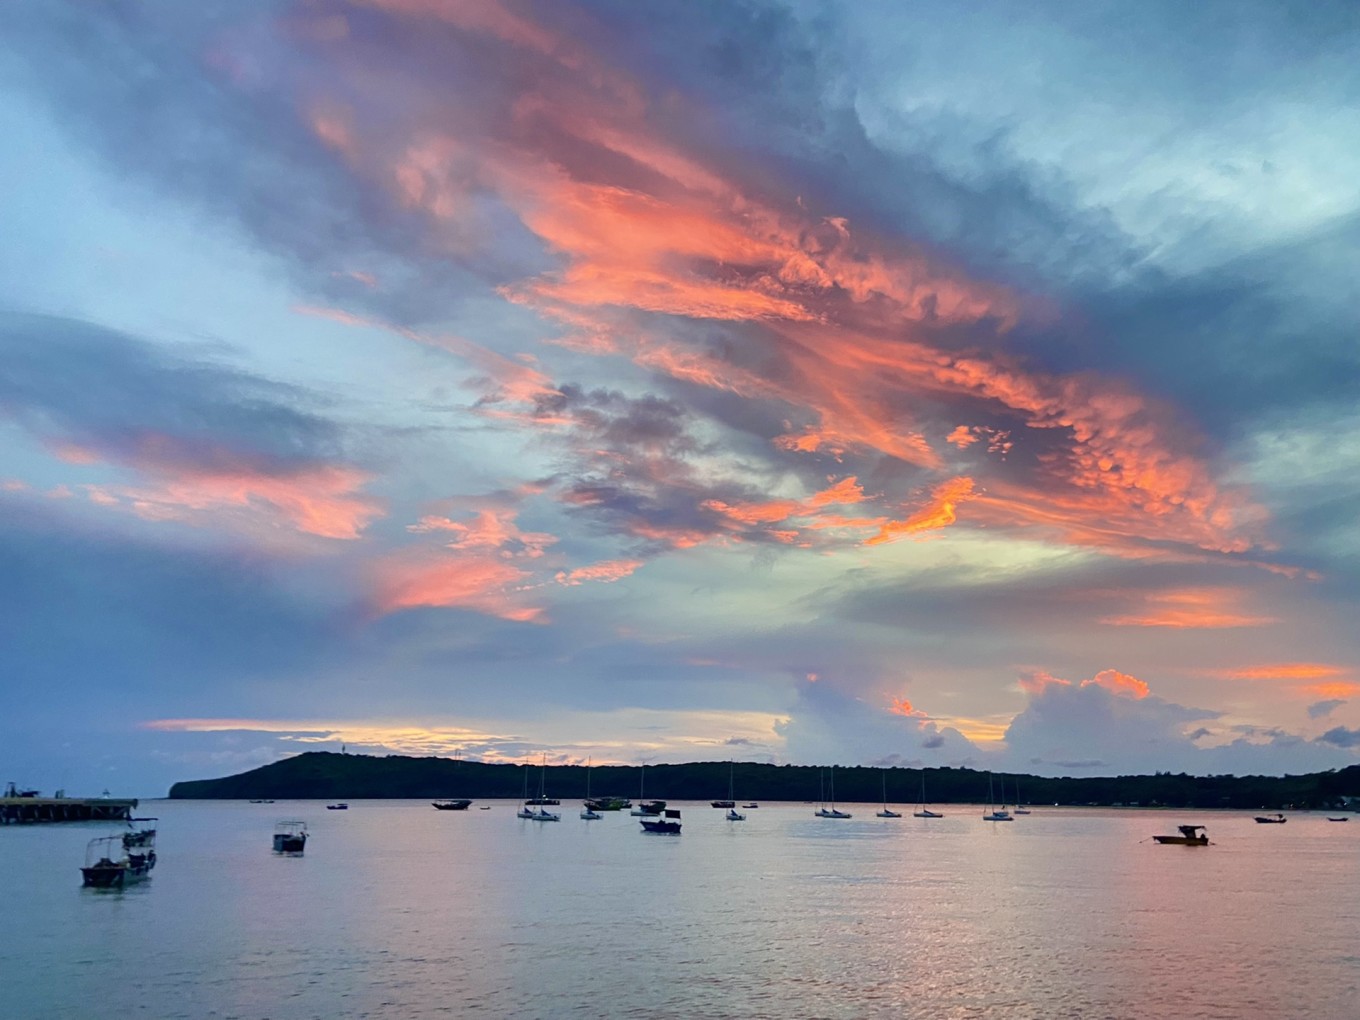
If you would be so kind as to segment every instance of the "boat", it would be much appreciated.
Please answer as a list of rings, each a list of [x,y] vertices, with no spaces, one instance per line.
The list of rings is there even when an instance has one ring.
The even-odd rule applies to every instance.
[[[275,800],[269,799],[251,799],[248,803],[255,804],[273,804]]]
[[[454,800],[449,800],[432,802],[432,806],[438,810],[445,811],[463,811],[468,809],[472,802],[470,799],[458,799]]]
[[[590,760],[588,759],[586,778],[586,796],[580,816],[581,820],[600,820],[604,816],[591,807],[590,788],[590,771],[591,769]]]
[[[486,811],[491,809],[490,805],[479,806],[479,810]]]
[[[121,888],[148,877],[156,862],[154,846],[155,830],[151,829],[147,841],[130,848],[126,842],[128,834],[99,837],[88,841],[85,864],[81,869],[83,886],[93,888]]]
[[[619,811],[633,806],[629,798],[609,796],[611,797],[587,798],[583,805],[592,810],[602,812]]]
[[[660,818],[644,818],[639,821],[645,833],[668,834],[681,834],[681,812],[677,809],[664,809]]]
[[[901,814],[891,810],[887,807],[886,800],[886,770],[881,770],[882,788],[882,810],[876,813],[876,816],[882,818],[902,818]]]
[[[1286,824],[1287,818],[1282,814],[1278,813],[1273,816],[1256,816],[1254,820],[1258,823],[1263,824]]]
[[[666,801],[660,800],[648,801],[644,799],[645,793],[645,763],[640,768],[640,789],[638,806],[631,809],[630,814],[635,817],[655,817],[660,816],[666,805]]]
[[[517,817],[521,819],[532,819],[534,816],[534,810],[527,806],[528,798],[528,773],[529,765],[525,762],[523,777],[523,791],[519,808],[517,811]]]
[[[982,816],[983,820],[995,822],[1008,822],[1013,820],[1010,814],[1004,807],[1004,794],[1003,797],[1003,805],[998,808],[993,805],[993,795],[992,776],[989,772],[989,785],[988,808],[987,812]]]
[[[342,802],[327,805],[327,810],[349,810],[349,804]]]
[[[758,809],[760,805],[754,802],[746,803],[742,805],[742,809]]]
[[[1349,816],[1334,817],[1328,816],[1327,819],[1330,822],[1347,822],[1350,820]]]
[[[1021,806],[1018,778],[1015,785],[1016,787],[1016,805],[1013,813],[1016,815],[1028,815],[1032,813],[1030,809]]]
[[[273,848],[276,853],[299,854],[304,852],[308,836],[305,822],[298,820],[282,820],[276,823],[273,838]]]
[[[124,849],[132,849],[150,847],[154,846],[156,834],[156,829],[154,825],[137,829],[130,827],[135,823],[157,822],[156,817],[129,818],[129,830],[122,835],[122,842]]]
[[[911,812],[911,816],[915,819],[942,819],[943,815],[937,811],[931,811],[926,804],[926,770],[922,767],[921,774],[921,807],[917,811]]]
[[[830,795],[830,807],[828,808],[826,800],[822,800],[822,805],[814,815],[816,817],[838,819],[848,819],[852,817],[850,813],[841,811],[835,808],[834,787],[834,765],[830,771],[829,791]],[[824,795],[827,790],[823,790]]]
[[[1159,835],[1152,837],[1158,844],[1166,844],[1196,846],[1209,845],[1206,827],[1201,825],[1178,825],[1179,835]]]
[[[521,817],[540,822],[555,822],[560,821],[560,814],[546,811],[543,805],[557,805],[560,801],[546,797],[544,790],[546,777],[546,751],[543,758],[540,774],[540,789],[537,797],[526,799],[525,803],[526,807],[521,811]]]
[[[746,815],[739,813],[736,809],[736,803],[732,797],[734,785],[734,764],[730,763],[729,772],[729,795],[728,800],[711,802],[714,807],[727,807],[725,819],[732,822],[746,821]]]

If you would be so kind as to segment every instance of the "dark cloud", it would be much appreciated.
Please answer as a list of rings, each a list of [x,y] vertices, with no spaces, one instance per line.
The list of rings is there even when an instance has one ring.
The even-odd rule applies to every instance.
[[[210,472],[288,473],[334,460],[342,456],[343,432],[336,424],[303,408],[319,402],[317,396],[214,363],[203,349],[161,347],[120,332],[77,320],[0,311],[0,416],[12,417],[45,443],[68,444],[119,462],[153,461],[160,466]]]
[[[1307,708],[1307,713],[1310,718],[1314,719],[1323,718],[1329,715],[1337,708],[1347,703],[1344,699],[1328,699],[1310,704]]]
[[[1360,729],[1354,729],[1338,726],[1322,734],[1318,739],[1323,742],[1339,748],[1353,748],[1360,747]]]

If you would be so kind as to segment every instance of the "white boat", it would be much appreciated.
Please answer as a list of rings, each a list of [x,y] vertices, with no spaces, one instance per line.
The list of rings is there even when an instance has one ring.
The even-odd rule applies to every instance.
[[[553,822],[560,821],[560,814],[547,811],[542,805],[546,803],[557,803],[547,798],[545,792],[546,766],[546,752],[544,752],[540,775],[540,789],[537,797],[525,803],[534,805],[533,809],[525,816],[530,820],[545,822],[551,821]]]
[[[887,807],[886,800],[886,770],[881,770],[882,786],[882,810],[876,813],[876,816],[882,818],[902,818],[901,814],[891,810]]]
[[[944,817],[942,813],[938,813],[926,807],[925,786],[925,769],[922,767],[921,776],[921,790],[920,805],[918,811],[913,813],[913,817],[922,818],[940,818]]]
[[[835,808],[834,787],[834,765],[830,771],[829,792],[830,796],[829,800],[830,804],[828,808],[825,796],[828,791],[824,787],[821,807],[815,813],[815,817],[838,819],[848,819],[852,817],[850,813],[841,811]]]
[[[591,799],[590,790],[590,778],[591,764],[588,758],[587,774],[586,805],[580,813],[581,820],[599,820],[603,818],[602,814],[595,811],[588,806]]]
[[[1013,820],[1010,814],[1004,807],[1004,795],[1003,798],[1003,806],[999,808],[995,807],[993,801],[994,794],[992,782],[992,776],[989,772],[989,785],[988,808],[987,812],[982,816],[983,820],[995,822],[1008,822]]]
[[[736,809],[733,795],[734,783],[734,763],[730,763],[729,775],[728,809],[725,816],[726,820],[733,822],[746,820],[746,815],[739,813]]]
[[[645,801],[645,764],[640,767],[640,792],[638,805],[630,810],[630,814],[635,817],[648,818],[655,818],[660,817],[666,805],[666,801]]]

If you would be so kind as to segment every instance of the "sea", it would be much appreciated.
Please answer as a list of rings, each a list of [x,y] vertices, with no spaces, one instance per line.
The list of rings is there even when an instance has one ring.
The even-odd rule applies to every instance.
[[[579,802],[564,803],[557,823],[518,820],[515,802],[476,801],[467,812],[435,811],[428,801],[353,801],[345,812],[312,801],[244,802],[143,801],[138,814],[158,816],[158,864],[149,880],[120,892],[80,888],[87,840],[119,829],[94,823],[0,827],[0,1017],[267,1020],[484,1017],[755,1018],[1244,1018],[1360,1018],[1360,816],[1339,824],[1321,814],[1291,813],[1285,825],[1260,825],[1241,812],[1039,807],[1007,824],[982,821],[982,806],[944,805],[941,819],[876,818],[877,805],[844,805],[850,820],[814,818],[814,804],[763,804],[736,823],[706,804],[682,803],[682,835],[647,835],[626,811],[583,822]],[[311,836],[302,856],[276,856],[270,846],[277,821],[305,820]],[[1185,823],[1206,824],[1212,846],[1157,845],[1149,838]]]

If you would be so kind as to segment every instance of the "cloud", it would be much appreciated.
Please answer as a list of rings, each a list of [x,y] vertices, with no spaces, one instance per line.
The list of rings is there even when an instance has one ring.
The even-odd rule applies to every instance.
[[[1323,742],[1341,748],[1353,748],[1360,747],[1360,729],[1350,729],[1339,726],[1331,729],[1322,734],[1318,739]]]
[[[1310,719],[1326,718],[1336,709],[1347,703],[1344,699],[1328,699],[1310,704],[1307,708],[1307,713]]]

